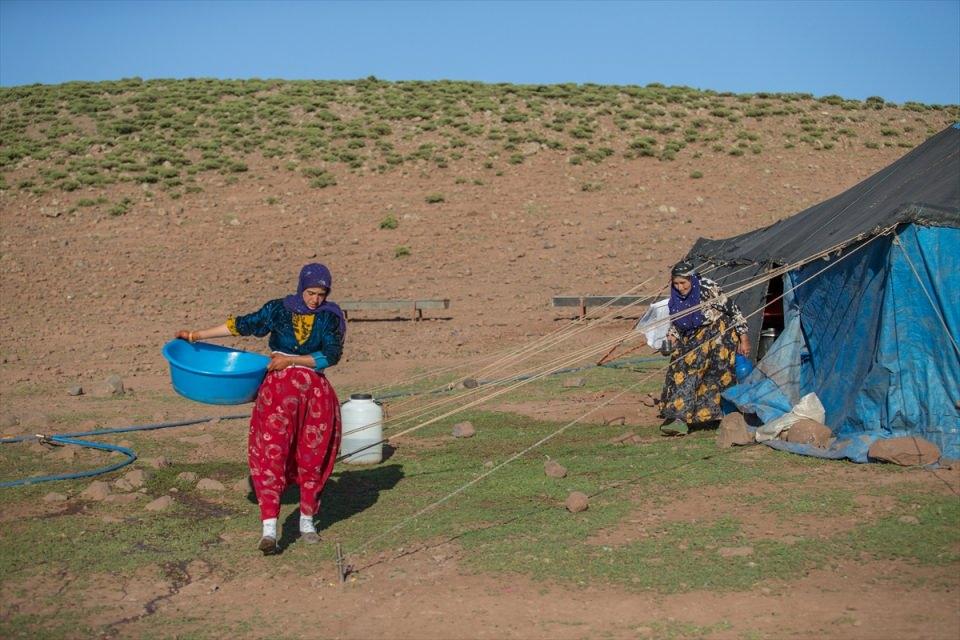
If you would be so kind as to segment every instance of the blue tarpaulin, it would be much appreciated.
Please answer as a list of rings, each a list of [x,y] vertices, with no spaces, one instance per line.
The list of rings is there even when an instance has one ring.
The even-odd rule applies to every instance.
[[[787,411],[800,395],[816,392],[826,411],[826,423],[838,438],[829,451],[778,442],[773,446],[811,455],[867,461],[865,445],[881,437],[920,436],[938,445],[944,457],[960,458],[960,285],[960,228],[906,225],[895,235],[875,237],[867,246],[847,248],[847,258],[833,257],[834,266],[819,259],[788,275],[784,330],[769,353],[749,378],[723,395],[743,411],[756,414],[766,423]]]

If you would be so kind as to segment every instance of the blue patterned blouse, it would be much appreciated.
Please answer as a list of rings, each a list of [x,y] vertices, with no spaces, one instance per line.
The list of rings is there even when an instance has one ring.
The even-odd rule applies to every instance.
[[[270,335],[268,343],[270,350],[292,355],[309,355],[313,357],[318,371],[337,364],[342,354],[343,342],[339,318],[332,312],[324,311],[314,314],[297,314],[290,311],[284,306],[282,298],[268,301],[259,311],[250,314],[229,318],[226,323],[233,335],[253,335],[259,337]]]

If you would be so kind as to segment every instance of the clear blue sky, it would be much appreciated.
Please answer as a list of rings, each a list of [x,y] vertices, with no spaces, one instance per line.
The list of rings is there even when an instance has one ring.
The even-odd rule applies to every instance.
[[[476,80],[484,82],[642,84],[653,82],[735,92],[792,91],[862,99],[873,94],[895,102],[960,103],[960,0],[748,2],[555,2],[412,2],[167,1],[0,0],[0,86],[127,78],[215,78],[354,79],[373,75],[386,80]]]

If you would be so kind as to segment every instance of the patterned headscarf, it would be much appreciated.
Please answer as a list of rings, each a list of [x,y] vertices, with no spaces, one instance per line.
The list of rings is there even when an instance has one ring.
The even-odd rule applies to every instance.
[[[303,298],[303,293],[306,289],[316,287],[324,287],[329,293],[332,288],[332,277],[330,271],[325,265],[317,263],[311,263],[304,266],[300,272],[297,293],[284,297],[284,305],[289,311],[299,314],[315,314],[325,311],[333,312],[338,318],[340,326],[341,336],[345,336],[346,330],[346,322],[343,312],[336,303],[326,300],[315,309],[308,308]]]
[[[688,279],[691,283],[691,288],[686,295],[681,295],[671,283],[671,292],[668,306],[671,316],[675,315],[700,304],[701,300],[701,278],[696,272],[696,267],[688,261],[681,261],[675,265],[671,271],[671,278],[680,277]],[[705,318],[699,309],[694,312],[672,320],[675,327],[682,332],[688,332],[699,327],[705,323]]]

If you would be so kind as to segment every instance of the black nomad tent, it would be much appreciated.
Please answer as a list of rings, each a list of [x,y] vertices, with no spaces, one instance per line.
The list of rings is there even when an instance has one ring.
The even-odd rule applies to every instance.
[[[784,414],[808,393],[816,393],[826,412],[825,421],[837,439],[829,452],[793,447],[800,452],[866,461],[866,449],[875,439],[912,435],[937,443],[945,457],[960,458],[960,179],[960,123],[937,134],[894,163],[841,194],[765,228],[722,240],[699,239],[687,255],[729,291],[779,269],[787,271],[734,296],[745,313],[765,308],[748,319],[752,341],[761,358],[752,376],[723,395],[745,412],[755,413],[766,423]]]

